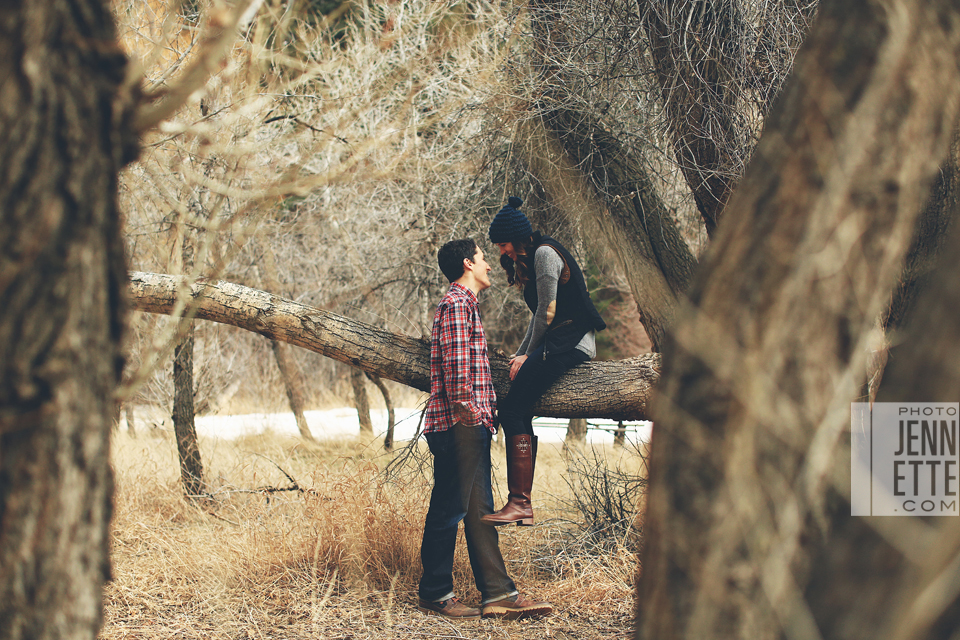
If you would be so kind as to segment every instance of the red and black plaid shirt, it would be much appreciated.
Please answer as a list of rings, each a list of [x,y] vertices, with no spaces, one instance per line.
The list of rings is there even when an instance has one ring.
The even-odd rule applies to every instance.
[[[426,409],[424,433],[447,431],[458,421],[468,426],[483,426],[495,433],[493,415],[496,401],[483,329],[477,299],[473,292],[457,283],[452,283],[447,293],[438,305],[435,315],[431,340],[431,393]]]

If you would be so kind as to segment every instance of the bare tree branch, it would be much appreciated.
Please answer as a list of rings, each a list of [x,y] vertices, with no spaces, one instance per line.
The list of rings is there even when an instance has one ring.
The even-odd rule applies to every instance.
[[[174,115],[187,101],[194,92],[202,88],[227,54],[236,37],[238,27],[250,19],[262,3],[262,0],[249,0],[233,10],[219,9],[211,10],[208,20],[208,31],[201,42],[198,56],[185,71],[174,86],[153,96],[156,100],[152,103],[142,105],[136,115],[134,125],[135,129],[142,132],[155,126]]]

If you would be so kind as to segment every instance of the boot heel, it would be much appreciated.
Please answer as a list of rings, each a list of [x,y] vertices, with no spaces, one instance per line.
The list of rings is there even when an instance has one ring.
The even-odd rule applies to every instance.
[[[526,519],[521,519],[517,521],[517,526],[533,526],[534,524],[534,519],[532,518],[524,518]]]

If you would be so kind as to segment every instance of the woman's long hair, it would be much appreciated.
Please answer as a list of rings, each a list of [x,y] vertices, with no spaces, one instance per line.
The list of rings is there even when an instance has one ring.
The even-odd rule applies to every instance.
[[[518,257],[516,262],[506,254],[500,255],[500,263],[507,275],[508,282],[511,286],[515,286],[522,291],[524,286],[530,279],[529,274],[533,267],[533,250],[535,246],[534,237],[531,237],[526,240],[513,243],[515,251]]]

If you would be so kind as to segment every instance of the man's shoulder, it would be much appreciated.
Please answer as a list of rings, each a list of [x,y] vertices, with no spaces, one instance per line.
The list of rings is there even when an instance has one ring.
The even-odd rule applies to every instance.
[[[451,286],[439,303],[437,307],[468,306],[476,306],[476,301],[461,287],[455,286]]]

